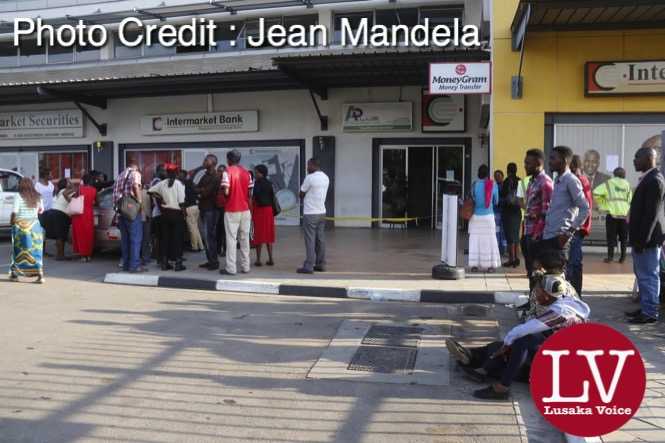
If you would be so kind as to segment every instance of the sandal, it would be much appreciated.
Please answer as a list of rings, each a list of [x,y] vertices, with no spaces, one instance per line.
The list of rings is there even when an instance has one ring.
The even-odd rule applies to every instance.
[[[274,262],[272,260],[268,260],[270,261],[266,262],[266,265],[269,266],[274,266]]]
[[[445,342],[447,349],[451,357],[463,365],[468,366],[471,361],[471,356],[469,351],[456,341],[451,338],[446,338]]]
[[[260,267],[263,266],[262,263],[257,261],[257,262],[254,263],[255,268],[256,267]]]

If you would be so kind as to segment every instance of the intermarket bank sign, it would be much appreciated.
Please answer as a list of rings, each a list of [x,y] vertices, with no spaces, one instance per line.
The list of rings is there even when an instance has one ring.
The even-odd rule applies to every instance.
[[[491,94],[491,62],[480,62],[478,63],[434,63],[430,64],[429,84],[429,94],[451,95],[456,94]]]
[[[49,111],[17,112],[0,113],[0,140],[15,139],[46,139],[69,138],[79,138],[83,137],[83,116],[81,110],[47,110]]]
[[[230,111],[207,113],[191,113],[169,114],[151,115],[143,117],[141,121],[141,130],[144,135],[163,135],[186,134],[213,133],[238,132],[254,132],[258,131],[258,111],[253,110],[251,111]]]
[[[589,62],[585,63],[585,96],[636,95],[665,95],[665,60],[655,60],[653,61],[621,61]]]

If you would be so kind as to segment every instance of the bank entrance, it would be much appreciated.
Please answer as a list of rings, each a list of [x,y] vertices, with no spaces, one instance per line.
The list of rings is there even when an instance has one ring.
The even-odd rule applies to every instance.
[[[204,159],[209,153],[218,157],[218,164],[226,164],[226,152],[237,148],[242,154],[241,164],[250,171],[260,163],[268,167],[268,179],[273,183],[282,211],[276,219],[277,225],[300,225],[300,205],[298,195],[303,177],[305,153],[305,140],[260,140],[253,141],[193,142],[144,144],[144,143],[119,145],[121,169],[130,162],[138,164],[143,174],[144,181],[150,182],[158,165],[166,163],[173,163],[189,172],[193,181],[197,184],[204,172],[201,166]]]
[[[395,140],[375,141],[373,189],[374,217],[380,220],[374,225],[381,228],[409,228],[440,229],[443,193],[447,187],[452,187],[460,192],[468,188],[467,177],[470,166],[470,146],[466,139],[454,139],[412,140]]]

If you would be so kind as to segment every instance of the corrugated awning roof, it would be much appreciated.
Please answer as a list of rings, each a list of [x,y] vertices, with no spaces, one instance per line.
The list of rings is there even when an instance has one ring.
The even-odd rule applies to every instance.
[[[70,24],[74,21],[82,20],[86,23],[95,24],[111,24],[118,23],[129,17],[135,17],[142,20],[164,19],[211,14],[215,14],[227,12],[231,15],[243,11],[255,11],[259,12],[266,9],[292,7],[302,7],[303,14],[307,14],[312,7],[326,4],[352,2],[365,2],[370,0],[218,0],[214,1],[197,2],[185,5],[148,7],[122,11],[104,12],[99,9],[97,13],[84,15],[45,19],[44,23],[55,27],[64,24]],[[13,33],[13,22],[0,22],[0,34]]]
[[[198,73],[172,62],[158,62],[172,65],[172,69],[153,73],[142,63],[133,64],[129,71],[114,71],[110,76],[108,67],[96,66],[88,70],[70,70],[55,77],[46,70],[32,76],[22,73],[20,81],[0,76],[0,105],[33,103],[55,101],[68,101],[62,97],[73,96],[100,99],[111,99],[146,96],[171,96],[175,95],[294,89],[308,89],[321,93],[329,88],[385,86],[426,86],[429,64],[433,62],[452,61],[480,61],[489,59],[489,52],[481,50],[401,50],[336,50],[287,54],[277,57],[273,54],[258,55],[248,60],[231,60],[238,57],[223,57],[209,60],[208,64],[198,65]],[[46,95],[38,93],[39,86],[56,94]]]
[[[376,51],[365,53],[347,53],[331,50],[305,56],[297,54],[275,58],[274,63],[281,70],[310,88],[323,89],[331,88],[373,86],[426,85],[428,80],[429,64],[436,62],[464,62],[489,60],[490,53],[480,49],[474,50],[460,49],[430,50],[404,50]]]
[[[513,45],[515,49],[519,48],[525,32],[557,31],[604,30],[632,29],[641,28],[660,28],[665,27],[665,0],[520,0],[512,23]]]

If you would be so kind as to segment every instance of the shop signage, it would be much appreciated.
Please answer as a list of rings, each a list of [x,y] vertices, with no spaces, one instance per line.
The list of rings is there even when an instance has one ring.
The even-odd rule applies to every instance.
[[[141,130],[144,135],[164,135],[187,134],[210,133],[239,132],[253,132],[258,131],[258,111],[252,110],[250,111],[231,111],[204,113],[191,113],[169,114],[152,115],[143,117],[141,121]]]
[[[491,62],[480,62],[478,63],[430,63],[429,86],[430,94],[452,95],[453,94],[491,94]]]
[[[348,103],[344,105],[343,112],[343,130],[347,132],[372,132],[395,131],[411,131],[413,127],[413,106],[412,102],[394,102],[390,103]]]
[[[585,92],[586,96],[632,95],[665,94],[665,60],[655,61],[587,62],[585,66]]]
[[[0,113],[0,140],[7,139],[43,139],[66,138],[79,138],[83,137],[83,118],[81,110],[47,110],[49,111],[17,112]]]

